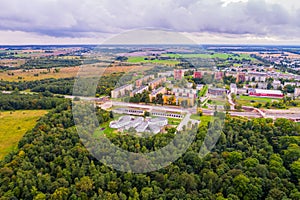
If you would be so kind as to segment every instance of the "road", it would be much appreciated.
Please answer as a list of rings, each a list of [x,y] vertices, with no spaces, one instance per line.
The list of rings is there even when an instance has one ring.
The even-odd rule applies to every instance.
[[[242,108],[248,110],[243,112],[229,111],[230,116],[236,116],[254,118],[270,118],[274,119],[281,118],[285,118],[294,120],[299,118],[300,121],[300,110],[295,110],[291,111],[287,110],[271,110],[264,112],[262,110],[255,108],[247,106],[243,106]],[[172,112],[183,113],[187,114],[188,113],[194,114],[198,113],[196,107],[187,109],[171,106],[159,106],[145,105],[130,103],[114,101],[109,101],[99,106],[102,107],[100,108],[107,109],[113,106],[131,107],[134,108],[141,108],[166,112]],[[204,115],[208,115],[212,116],[214,114],[214,110],[204,109],[202,109]],[[80,99],[90,101],[95,101],[100,100],[99,98],[91,97],[80,97]],[[65,96],[65,98],[67,98],[72,99],[76,97],[72,96]]]
[[[228,101],[231,107],[230,109],[233,110],[235,110],[235,104],[232,99],[232,95],[231,97],[232,93],[229,93],[228,96]]]
[[[182,131],[184,126],[188,127],[186,126],[188,126],[188,121],[189,123],[191,115],[189,112],[183,119],[179,125],[178,126],[176,130],[178,131]]]

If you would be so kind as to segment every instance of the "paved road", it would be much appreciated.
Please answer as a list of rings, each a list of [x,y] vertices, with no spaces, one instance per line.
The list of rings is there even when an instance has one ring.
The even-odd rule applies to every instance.
[[[290,112],[289,110],[274,110],[266,111],[266,113],[265,113],[259,109],[247,106],[243,106],[244,109],[254,110],[252,111],[242,112],[230,111],[229,114],[233,116],[247,117],[254,118],[274,118],[272,119],[283,118],[292,119],[299,118],[300,120],[300,109],[299,111],[295,110]],[[100,106],[104,109],[107,109],[113,106],[119,106],[137,108],[141,108],[166,112],[170,112],[187,113],[195,114],[198,112],[197,111],[196,107],[187,109],[180,108],[172,106],[159,106],[145,105],[122,102],[114,101],[109,101],[105,103]],[[202,109],[204,115],[208,115],[212,116],[214,112],[214,110],[204,109]],[[81,99],[91,101],[99,100],[99,98],[91,97],[80,97]],[[68,95],[64,97],[67,98],[72,99],[76,97],[72,96],[68,96]]]
[[[190,120],[191,115],[189,112],[183,119],[181,122],[178,126],[176,130],[178,131],[182,131],[184,126],[186,126],[187,128],[188,123]]]
[[[235,104],[232,99],[232,95],[231,97],[232,93],[229,93],[228,96],[228,101],[231,107],[230,109],[233,110],[235,110]]]

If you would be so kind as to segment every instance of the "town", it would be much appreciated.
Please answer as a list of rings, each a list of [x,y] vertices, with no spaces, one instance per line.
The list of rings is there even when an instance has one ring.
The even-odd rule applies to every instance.
[[[178,68],[171,71],[161,71],[154,73],[134,73],[132,80],[123,85],[112,90],[110,96],[103,101],[97,103],[102,108],[122,116],[111,123],[110,127],[122,131],[131,129],[139,133],[147,131],[157,133],[164,131],[166,126],[168,126],[168,119],[180,119],[181,123],[177,127],[176,131],[180,131],[182,127],[187,128],[187,124],[200,123],[201,116],[213,116],[216,111],[226,113],[236,117],[259,118],[270,118],[275,119],[283,117],[296,122],[300,121],[298,105],[300,107],[300,75],[279,71],[275,64],[270,66],[258,65],[253,64],[246,60],[238,65],[235,64],[230,67],[217,68],[213,67],[211,69],[203,68]],[[151,57],[146,57],[146,60],[160,59],[167,60],[172,58],[172,55],[164,56],[151,53]],[[161,121],[160,125],[155,126],[151,121]],[[188,115],[189,119],[183,120]],[[141,117],[145,117],[144,121]]]

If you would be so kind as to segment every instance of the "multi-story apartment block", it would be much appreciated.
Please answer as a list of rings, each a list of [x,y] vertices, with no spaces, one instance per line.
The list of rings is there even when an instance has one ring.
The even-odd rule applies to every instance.
[[[132,91],[133,87],[133,85],[131,84],[127,85],[125,85],[121,87],[115,89],[111,91],[111,97],[114,98],[119,98],[124,96],[131,91]]]

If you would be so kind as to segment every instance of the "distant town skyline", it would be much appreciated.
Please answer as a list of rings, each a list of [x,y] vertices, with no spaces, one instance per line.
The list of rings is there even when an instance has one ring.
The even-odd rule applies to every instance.
[[[0,45],[50,44],[100,44],[117,35],[127,31],[141,29],[149,27],[160,30],[169,30],[180,33],[199,44],[262,44],[285,45],[300,45],[300,2],[295,0],[282,1],[278,0],[161,0],[146,1],[140,0],[96,0],[87,0],[83,1],[75,0],[48,0],[44,1],[34,0],[28,1],[13,0],[0,2],[2,10],[0,14]]]

